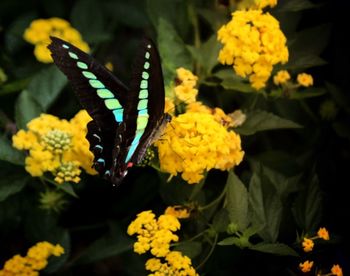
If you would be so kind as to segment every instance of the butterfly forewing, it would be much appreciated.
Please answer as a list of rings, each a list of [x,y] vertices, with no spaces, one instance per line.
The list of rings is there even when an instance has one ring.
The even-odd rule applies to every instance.
[[[154,139],[157,133],[169,120],[170,116],[164,113],[164,87],[159,55],[153,42],[148,39],[144,39],[135,61],[131,86],[130,90],[106,69],[95,60],[72,45],[57,38],[52,38],[52,42],[49,46],[54,60],[57,65],[69,78],[82,105],[94,120],[88,124],[88,133],[87,138],[90,143],[90,150],[95,154],[95,168],[108,179],[116,184],[122,180],[131,166],[140,162],[144,155],[147,148]]]

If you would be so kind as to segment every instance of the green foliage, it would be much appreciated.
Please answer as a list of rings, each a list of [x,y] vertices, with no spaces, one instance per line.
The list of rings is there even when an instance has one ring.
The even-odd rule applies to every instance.
[[[17,0],[5,0],[0,3],[0,35],[3,42],[0,46],[0,241],[0,270],[7,259],[16,254],[23,254],[37,242],[44,240],[64,246],[65,252],[61,257],[51,257],[43,275],[145,275],[144,263],[153,255],[139,255],[133,252],[134,237],[127,236],[127,227],[141,211],[151,210],[158,216],[164,213],[165,207],[178,205],[188,211],[189,218],[180,219],[179,240],[169,248],[190,257],[199,275],[298,275],[298,264],[311,256],[318,260],[330,259],[325,264],[317,263],[317,269],[329,270],[329,262],[338,263],[334,256],[347,257],[344,247],[338,248],[334,236],[347,234],[349,229],[341,223],[347,221],[348,199],[346,183],[350,152],[350,105],[348,76],[345,72],[348,65],[339,66],[334,63],[349,60],[349,51],[336,44],[337,33],[344,37],[344,29],[333,26],[327,10],[330,6],[307,0],[280,1],[275,8],[266,9],[277,18],[286,37],[290,56],[286,64],[276,64],[273,74],[262,90],[256,91],[246,78],[238,77],[233,68],[219,63],[218,54],[222,46],[217,39],[217,30],[230,19],[230,13],[237,8],[236,1],[172,0],[93,0],[21,2]],[[60,17],[68,20],[90,46],[92,55],[103,64],[110,60],[114,66],[113,73],[124,81],[125,76],[131,76],[130,64],[136,53],[136,45],[145,33],[155,41],[161,56],[165,87],[175,87],[176,68],[183,67],[198,75],[198,100],[209,106],[222,108],[229,115],[239,108],[247,118],[240,126],[228,128],[241,135],[242,147],[245,153],[242,163],[226,172],[211,170],[198,184],[190,185],[183,180],[180,175],[171,177],[159,169],[158,160],[153,160],[153,167],[132,168],[120,187],[113,187],[100,177],[82,174],[80,183],[55,183],[49,173],[41,177],[32,177],[25,170],[25,159],[28,153],[12,148],[11,135],[20,129],[25,129],[28,122],[42,113],[52,114],[69,120],[80,108],[66,78],[55,66],[38,63],[33,54],[33,46],[23,39],[24,31],[34,19]],[[301,241],[305,236],[314,237],[321,226],[331,230],[332,249],[316,242],[313,254],[307,255],[301,250]],[[59,211],[41,209],[39,200],[42,193],[49,190],[58,192],[64,196],[64,209]],[[276,86],[272,77],[280,70],[288,70],[292,78],[288,84]],[[314,80],[314,86],[302,87],[297,84],[296,76],[304,72],[310,73]],[[333,114],[322,114],[322,102],[332,102]]]

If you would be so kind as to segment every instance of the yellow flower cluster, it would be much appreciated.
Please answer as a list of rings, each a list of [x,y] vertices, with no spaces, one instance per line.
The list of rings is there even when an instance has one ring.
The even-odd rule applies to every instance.
[[[280,29],[279,22],[272,16],[268,13],[263,13],[262,10],[241,10],[232,13],[232,20],[227,24],[222,26],[218,32],[218,40],[225,45],[220,51],[218,59],[223,64],[232,65],[237,75],[244,77],[249,77],[250,84],[257,90],[264,87],[271,74],[274,65],[278,63],[287,63],[289,54],[286,44],[286,38]]]
[[[195,102],[197,94],[198,94],[198,90],[193,87],[195,87],[197,83],[198,77],[192,74],[192,72],[181,67],[176,70],[177,74],[177,84],[174,89],[176,98],[182,102],[189,103]]]
[[[60,119],[52,115],[46,114],[41,114],[41,116],[30,121],[27,125],[28,130],[19,130],[13,137],[13,146],[20,150],[27,150],[29,154],[26,158],[25,163],[26,170],[34,177],[42,176],[44,172],[50,171],[55,177],[56,183],[62,183],[66,181],[71,181],[76,183],[80,181],[80,166],[89,174],[97,174],[91,167],[93,159],[93,155],[89,150],[89,143],[85,138],[87,131],[86,125],[92,119],[85,110],[77,113],[74,118],[69,121]]]
[[[270,6],[271,8],[277,5],[277,0],[243,0],[238,4],[238,8],[241,9],[247,9],[245,8],[254,9],[263,9],[266,7]]]
[[[151,258],[146,263],[146,270],[153,272],[151,275],[163,276],[164,275],[198,275],[192,266],[191,261],[187,256],[183,256],[180,252],[174,251],[170,251],[170,243],[173,241],[178,241],[178,236],[173,233],[179,229],[181,225],[177,217],[170,214],[161,215],[157,220],[155,214],[151,211],[143,211],[137,215],[137,218],[131,222],[127,230],[128,235],[132,235],[137,234],[137,242],[134,243],[134,252],[141,254],[145,253],[148,251],[157,258]],[[165,263],[162,262],[161,258],[165,260]]]
[[[242,161],[244,153],[241,149],[241,143],[240,136],[233,131],[228,131],[222,124],[217,122],[222,120],[219,114],[216,118],[213,114],[208,114],[205,112],[195,112],[192,110],[173,118],[172,122],[168,125],[162,138],[155,143],[158,149],[161,170],[165,171],[173,175],[181,174],[182,178],[190,184],[197,183],[203,178],[203,172],[214,168],[224,170],[230,169]]]
[[[182,253],[177,251],[172,251],[164,258],[166,262],[162,263],[160,259],[156,258],[152,258],[146,261],[146,270],[154,272],[148,275],[152,276],[179,275],[193,276],[198,275],[195,270],[192,266],[191,259],[186,256],[182,255]]]
[[[164,257],[169,253],[170,249],[170,242],[174,241],[178,241],[178,236],[172,233],[180,228],[180,223],[177,218],[171,215],[161,215],[157,220],[154,214],[150,211],[144,211],[137,215],[137,217],[129,226],[127,232],[130,236],[131,235],[137,234],[138,241],[134,243],[134,251],[137,253],[142,254],[150,250],[153,255],[157,257]]]
[[[58,37],[67,41],[84,51],[87,52],[90,50],[88,44],[82,40],[81,34],[75,29],[66,20],[59,18],[54,17],[47,19],[39,19],[32,21],[29,27],[25,31],[23,35],[24,39],[28,42],[35,45],[34,54],[38,61],[45,63],[52,63],[53,61],[51,57],[50,52],[47,48],[47,46],[50,42],[50,36]]]
[[[38,243],[29,249],[25,257],[19,256],[21,255],[16,255],[7,261],[6,262],[3,269],[0,272],[0,276],[19,276],[23,275],[34,276],[39,275],[38,271],[42,270],[47,266],[48,262],[48,258],[53,255],[57,257],[62,255],[64,252],[64,250],[59,244],[55,245],[45,241]]]

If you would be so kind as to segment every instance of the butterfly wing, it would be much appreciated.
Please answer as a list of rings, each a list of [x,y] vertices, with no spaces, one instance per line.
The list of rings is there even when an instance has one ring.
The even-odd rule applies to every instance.
[[[116,130],[123,120],[125,113],[124,108],[128,100],[129,89],[124,84],[102,65],[90,56],[69,43],[56,37],[51,37],[52,42],[48,47],[55,63],[70,81],[77,96],[81,104],[93,119],[88,125],[88,131],[87,138],[90,143],[90,150],[94,153],[95,157],[94,163],[96,168],[100,174],[105,174],[105,168],[110,168],[112,165],[112,155]]]
[[[115,166],[112,172],[112,181],[116,183],[120,181],[126,174],[127,169],[133,165],[139,163],[142,159],[147,148],[160,130],[168,121],[170,117],[164,114],[164,100],[165,96],[163,78],[160,61],[160,57],[154,44],[150,39],[144,39],[140,48],[138,55],[135,59],[132,82],[131,83],[130,104],[126,106],[126,111],[125,124],[121,130],[117,130],[116,137],[116,141],[115,145],[120,149],[113,157],[115,161]]]

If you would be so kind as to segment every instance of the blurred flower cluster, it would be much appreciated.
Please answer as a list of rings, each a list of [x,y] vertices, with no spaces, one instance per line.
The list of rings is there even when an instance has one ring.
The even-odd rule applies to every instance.
[[[46,241],[42,241],[44,242],[39,242],[28,250],[27,255],[23,257],[19,255],[16,255],[7,261],[6,262],[2,270],[0,270],[0,276],[17,276],[24,275],[33,276],[40,275],[38,271],[42,270],[47,266],[48,262],[48,258],[51,256],[61,256],[64,252],[63,247],[58,244],[54,245]]]
[[[47,48],[47,46],[50,42],[50,36],[54,36],[65,40],[69,42],[77,47],[83,51],[87,52],[91,51],[87,43],[83,41],[81,34],[75,29],[71,26],[69,22],[60,18],[54,17],[47,19],[37,19],[31,22],[30,26],[26,29],[23,36],[26,41],[34,45],[35,45],[34,54],[38,61],[45,63],[52,63],[53,61],[51,57],[50,52]]]
[[[89,150],[89,144],[85,137],[87,130],[86,125],[91,119],[86,111],[80,111],[69,121],[47,114],[41,114],[41,116],[30,121],[27,125],[28,130],[19,130],[13,137],[13,146],[20,150],[28,150],[28,155],[25,161],[25,169],[33,176],[38,177],[42,176],[45,172],[51,172],[54,176],[55,183],[72,182],[78,183],[81,180],[79,176],[81,172],[80,167],[90,174],[97,174],[91,167],[93,159],[93,155]]]

